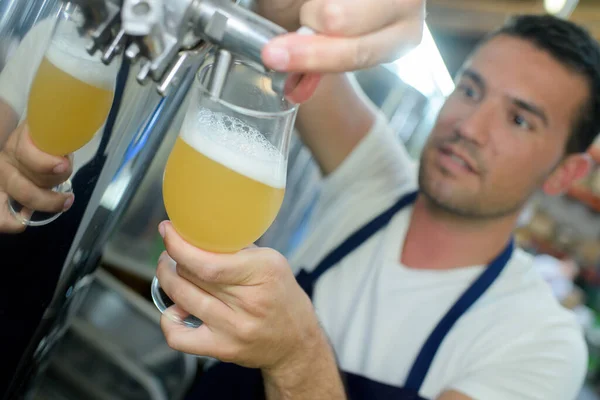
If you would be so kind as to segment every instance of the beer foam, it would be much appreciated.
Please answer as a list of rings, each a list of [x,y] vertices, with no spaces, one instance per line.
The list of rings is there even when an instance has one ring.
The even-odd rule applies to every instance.
[[[86,50],[86,40],[78,34],[75,27],[68,25],[59,25],[46,54],[47,59],[56,67],[79,80],[96,87],[113,91],[118,70],[118,65],[117,60],[113,61],[110,65],[104,65],[101,61],[99,55],[91,56]]]
[[[198,152],[240,174],[269,186],[277,188],[285,188],[286,179],[285,156],[258,131],[239,119],[225,114],[212,111],[201,107],[197,113],[189,114],[185,118],[181,133],[181,138]]]

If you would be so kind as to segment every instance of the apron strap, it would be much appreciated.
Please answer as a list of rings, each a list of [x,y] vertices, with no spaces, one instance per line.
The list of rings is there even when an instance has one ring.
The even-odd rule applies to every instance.
[[[479,276],[455,303],[439,322],[422,347],[409,373],[405,383],[405,387],[419,391],[429,370],[435,356],[444,339],[457,321],[483,294],[494,282],[503,270],[511,257],[514,247],[514,242],[512,238],[506,247],[484,270]]]
[[[381,229],[387,225],[394,215],[408,205],[413,203],[417,196],[418,192],[414,191],[403,196],[393,205],[378,216],[356,231],[325,257],[312,272],[307,272],[302,268],[296,277],[299,284],[305,291],[312,298],[314,284],[322,274],[360,246]]]

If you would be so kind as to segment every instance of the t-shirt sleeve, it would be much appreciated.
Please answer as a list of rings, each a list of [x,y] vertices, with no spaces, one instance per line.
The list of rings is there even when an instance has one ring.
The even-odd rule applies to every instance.
[[[581,332],[575,328],[564,327],[559,329],[552,328],[512,348],[495,362],[480,367],[472,373],[467,373],[463,379],[452,385],[450,389],[460,392],[476,400],[504,400],[508,399],[523,400],[575,400],[585,380],[587,365],[587,348]]]
[[[52,31],[52,21],[48,19],[42,21],[37,24],[27,33],[14,52],[9,58],[7,63],[4,68],[0,73],[0,98],[4,100],[14,111],[21,118],[25,112],[30,88],[40,62],[43,56],[44,52]]]
[[[387,192],[395,198],[399,192],[406,191],[408,186],[416,186],[416,166],[400,140],[393,132],[386,118],[382,113],[378,113],[373,125],[368,133],[335,171],[322,180],[319,204],[321,209],[331,205],[339,204],[340,197],[365,198],[380,199],[384,198]]]

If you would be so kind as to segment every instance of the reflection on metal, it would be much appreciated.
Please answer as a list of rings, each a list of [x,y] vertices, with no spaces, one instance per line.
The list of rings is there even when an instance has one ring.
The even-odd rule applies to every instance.
[[[160,314],[151,304],[102,270],[98,270],[87,291],[86,298],[63,339],[51,356],[48,371],[44,374],[35,390],[33,400],[64,398],[78,399],[165,400],[178,400],[182,398],[195,375],[197,361],[196,357],[175,351],[169,348],[159,327]]]

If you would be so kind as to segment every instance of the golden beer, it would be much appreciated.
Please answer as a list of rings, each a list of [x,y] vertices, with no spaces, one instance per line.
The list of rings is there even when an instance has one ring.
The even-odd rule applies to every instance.
[[[235,136],[240,133],[202,123],[190,127],[184,123],[183,133],[178,138],[166,165],[163,184],[163,193],[166,210],[176,230],[188,242],[197,247],[208,251],[226,253],[236,252],[258,239],[268,228],[275,218],[283,201],[285,188],[285,170],[281,154],[264,139],[258,140],[256,134]],[[206,138],[207,131],[199,133],[199,129],[211,129],[210,138]]]
[[[104,124],[112,103],[115,75],[110,67],[102,66],[99,60],[92,62],[51,47],[39,67],[31,89],[28,105],[28,122],[33,143],[41,150],[52,155],[64,156],[84,146]]]

